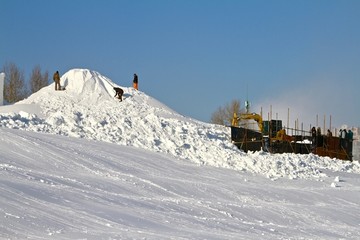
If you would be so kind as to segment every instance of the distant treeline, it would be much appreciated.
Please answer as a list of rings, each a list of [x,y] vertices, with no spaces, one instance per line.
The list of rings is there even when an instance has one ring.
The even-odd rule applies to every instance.
[[[42,73],[41,69],[39,65],[37,65],[33,68],[32,72],[28,81],[25,82],[24,71],[19,69],[14,63],[6,63],[3,67],[1,72],[5,72],[4,93],[4,101],[8,103],[14,103],[24,99],[31,95],[32,93],[36,92],[49,84],[49,75],[48,70]]]

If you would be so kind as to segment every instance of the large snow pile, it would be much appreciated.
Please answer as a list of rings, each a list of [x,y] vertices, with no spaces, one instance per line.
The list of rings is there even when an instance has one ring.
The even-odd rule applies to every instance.
[[[322,169],[360,173],[359,163],[351,163],[314,155],[279,154],[273,155],[264,152],[246,153],[238,150],[230,141],[230,129],[226,127],[205,123],[180,115],[160,102],[144,93],[129,87],[118,86],[124,90],[124,100],[120,102],[114,98],[115,93],[112,88],[117,85],[97,72],[84,69],[75,69],[67,72],[61,78],[61,85],[66,87],[66,91],[54,91],[54,83],[35,93],[28,98],[11,106],[0,107],[0,126],[3,127],[50,133],[114,143],[141,148],[153,151],[169,154],[179,159],[187,159],[200,165],[208,165],[262,174],[271,178],[286,177],[293,179],[298,178],[320,178],[324,176]]]

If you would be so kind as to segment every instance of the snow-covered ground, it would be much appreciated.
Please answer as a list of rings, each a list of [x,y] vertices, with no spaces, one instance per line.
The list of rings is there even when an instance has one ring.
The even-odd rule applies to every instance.
[[[230,143],[230,129],[197,121],[181,115],[143,92],[124,86],[124,102],[114,99],[113,82],[97,72],[83,69],[74,69],[61,76],[61,84],[66,87],[66,91],[54,91],[54,84],[42,89],[28,98],[13,105],[0,107],[0,218],[0,236],[4,239],[238,239],[360,239],[360,233],[360,164],[356,161],[350,162],[311,155],[281,154],[272,155],[264,152],[246,153],[240,151]]]

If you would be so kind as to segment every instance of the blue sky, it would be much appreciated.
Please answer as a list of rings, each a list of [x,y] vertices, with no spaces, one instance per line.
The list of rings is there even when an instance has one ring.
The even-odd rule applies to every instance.
[[[25,0],[0,0],[1,9],[0,20],[0,66],[12,61],[29,77],[34,66],[39,65],[51,74],[58,69],[62,74],[73,68],[85,68],[97,71],[122,86],[131,86],[132,77],[135,72],[139,75],[139,89],[159,100],[183,115],[208,122],[216,109],[237,98],[243,103],[248,98],[254,112],[259,112],[262,106],[264,115],[271,111],[286,122],[288,108],[290,108],[290,124],[297,119],[307,128],[308,124],[316,125],[316,115],[322,127],[324,117],[327,125],[331,114],[332,126],[338,127],[342,124],[360,126],[359,90],[360,86],[360,0],[297,1],[279,0],[275,1],[243,0],[173,0],[114,1],[74,0],[69,1]]]

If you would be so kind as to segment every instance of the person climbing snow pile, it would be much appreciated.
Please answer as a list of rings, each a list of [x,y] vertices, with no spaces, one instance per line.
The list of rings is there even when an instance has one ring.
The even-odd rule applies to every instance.
[[[124,90],[118,87],[113,87],[113,89],[114,89],[116,94],[115,95],[114,97],[117,97],[121,102],[122,100],[122,96],[124,91],[122,91]]]

